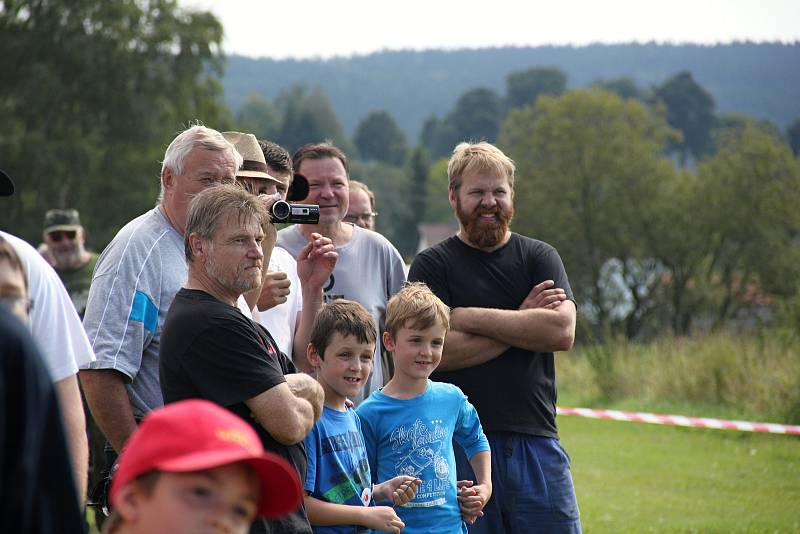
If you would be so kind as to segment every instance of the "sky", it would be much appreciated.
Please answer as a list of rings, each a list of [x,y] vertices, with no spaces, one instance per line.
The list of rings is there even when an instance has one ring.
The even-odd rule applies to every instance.
[[[800,0],[460,0],[410,0],[396,1],[374,0],[178,0],[181,7],[210,10],[222,21],[225,30],[224,53],[253,57],[290,58],[323,58],[366,54],[382,50],[479,48],[496,46],[585,45],[596,43],[646,42],[716,44],[738,40],[800,42]]]

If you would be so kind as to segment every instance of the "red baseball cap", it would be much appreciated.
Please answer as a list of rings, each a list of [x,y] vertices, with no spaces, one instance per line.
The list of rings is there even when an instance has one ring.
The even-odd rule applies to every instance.
[[[287,461],[275,454],[264,451],[262,443],[253,428],[239,417],[218,405],[205,400],[191,399],[170,404],[149,413],[129,438],[118,461],[118,466],[112,480],[110,498],[113,507],[119,489],[136,478],[152,470],[175,473],[206,470],[241,461],[250,465],[257,474],[261,483],[261,501],[257,513],[257,517],[279,517],[296,510],[303,500],[298,473]]]

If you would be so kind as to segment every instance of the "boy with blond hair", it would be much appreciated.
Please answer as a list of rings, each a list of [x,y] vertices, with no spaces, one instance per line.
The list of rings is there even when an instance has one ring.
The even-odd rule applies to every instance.
[[[325,393],[323,413],[305,440],[308,456],[308,469],[305,484],[305,504],[307,515],[315,533],[342,533],[365,532],[369,529],[398,534],[405,526],[392,507],[406,503],[413,498],[421,481],[405,474],[391,475],[382,483],[373,485],[359,418],[346,401],[361,390],[371,373],[376,342],[376,327],[371,315],[361,304],[346,300],[338,300],[323,307],[315,318],[307,351],[308,360],[316,371],[317,378]],[[379,505],[383,502],[391,506]]]
[[[373,477],[381,479],[403,474],[421,478],[422,484],[414,499],[396,510],[406,525],[405,533],[467,533],[465,521],[473,523],[492,494],[490,452],[477,413],[460,389],[450,384],[434,382],[428,379],[441,359],[445,336],[449,326],[449,308],[422,283],[414,283],[406,286],[389,301],[383,343],[394,359],[395,374],[385,387],[373,393],[358,409]],[[460,491],[457,487],[453,440],[464,448],[477,479],[466,483],[472,486]]]

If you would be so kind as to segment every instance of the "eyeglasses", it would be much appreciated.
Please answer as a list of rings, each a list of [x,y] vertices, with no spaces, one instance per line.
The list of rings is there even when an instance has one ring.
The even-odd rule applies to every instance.
[[[33,308],[33,300],[19,295],[15,295],[13,296],[0,296],[0,306],[10,312],[13,313],[17,307],[21,304],[24,306],[26,313],[30,313]]]
[[[370,212],[362,214],[348,214],[343,218],[344,222],[356,224],[360,220],[366,222],[370,222],[373,218],[377,217],[378,213],[376,212]]]
[[[78,232],[74,230],[61,230],[57,231],[49,232],[48,237],[55,242],[59,242],[65,238],[68,240],[74,240]]]

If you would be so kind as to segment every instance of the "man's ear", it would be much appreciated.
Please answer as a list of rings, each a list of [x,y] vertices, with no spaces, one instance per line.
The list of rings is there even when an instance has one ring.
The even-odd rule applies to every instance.
[[[171,190],[174,185],[175,179],[174,175],[171,169],[167,167],[163,167],[161,174],[161,181],[162,187],[164,191]]]
[[[457,192],[455,188],[449,187],[448,190],[448,199],[452,209],[455,210],[457,205],[457,204],[456,200]]]
[[[207,254],[207,249],[205,241],[197,234],[193,232],[189,236],[189,244],[192,251],[192,255],[196,258],[203,257],[204,259]]]
[[[320,366],[320,362],[322,358],[321,358],[313,344],[309,343],[307,347],[307,358],[312,367],[316,368]]]
[[[389,331],[384,331],[382,337],[384,347],[390,352],[394,352],[395,348],[395,342],[392,335]]]

